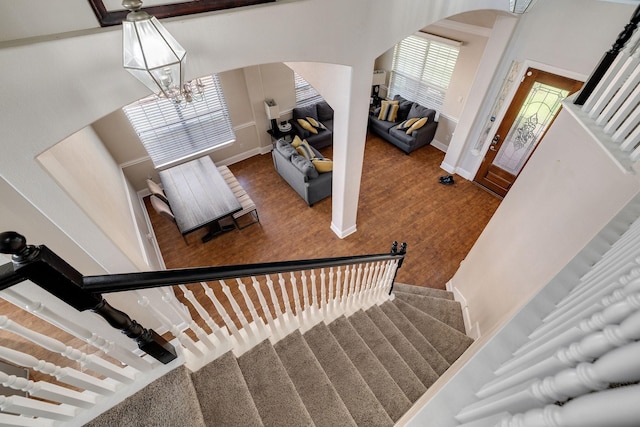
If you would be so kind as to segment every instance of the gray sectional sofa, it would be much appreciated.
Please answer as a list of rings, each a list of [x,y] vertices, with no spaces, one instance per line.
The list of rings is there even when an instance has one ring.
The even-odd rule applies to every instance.
[[[399,107],[395,121],[385,121],[378,118],[380,106],[369,115],[369,130],[396,146],[407,154],[412,152],[419,148],[430,144],[434,138],[438,123],[435,120],[436,111],[425,107],[396,95],[393,100],[399,101]],[[398,129],[398,125],[409,118],[427,117],[427,123],[419,129],[408,135],[405,130]]]
[[[332,191],[332,172],[319,173],[310,161],[299,154],[291,144],[281,139],[276,142],[272,155],[274,166],[279,175],[301,196],[309,206],[331,195]],[[312,147],[316,157],[322,158],[322,155]]]

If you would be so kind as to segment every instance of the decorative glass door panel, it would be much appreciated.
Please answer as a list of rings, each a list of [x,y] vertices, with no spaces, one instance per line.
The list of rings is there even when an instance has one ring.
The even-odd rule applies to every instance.
[[[504,196],[512,185],[558,113],[565,97],[576,91],[581,87],[582,83],[574,80],[530,68],[526,73],[491,143],[488,151],[475,177],[474,181],[499,195]]]
[[[570,91],[555,88],[551,86],[536,82],[533,86],[512,127],[504,141],[493,162],[494,165],[501,168],[514,175],[518,175],[532,151],[537,144],[559,110],[563,99],[568,95]]]

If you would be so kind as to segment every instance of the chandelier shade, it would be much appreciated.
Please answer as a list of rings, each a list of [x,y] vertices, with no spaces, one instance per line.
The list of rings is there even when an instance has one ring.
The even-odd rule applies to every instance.
[[[179,97],[183,90],[185,65],[186,61],[186,51],[160,23],[156,18],[139,9],[143,3],[139,0],[125,0],[122,5],[130,11],[123,23],[123,64],[124,68],[157,95],[172,99]]]

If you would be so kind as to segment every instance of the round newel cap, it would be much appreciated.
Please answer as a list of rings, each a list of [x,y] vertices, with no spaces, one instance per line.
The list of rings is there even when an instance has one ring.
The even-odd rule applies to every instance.
[[[24,251],[27,246],[26,238],[22,235],[16,232],[12,231],[8,231],[0,233],[0,253],[11,254],[15,255],[20,253]]]

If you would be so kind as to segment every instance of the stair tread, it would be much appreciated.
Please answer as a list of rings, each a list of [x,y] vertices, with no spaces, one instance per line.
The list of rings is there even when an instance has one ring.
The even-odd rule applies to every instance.
[[[398,307],[401,311],[445,359],[450,364],[454,362],[468,347],[473,341],[470,337],[447,325],[407,303],[401,300],[397,299],[391,303]]]
[[[299,331],[295,331],[280,341],[274,346],[277,353],[312,419],[316,427],[335,427],[342,426],[349,427],[356,426],[355,422],[318,361]]]
[[[332,334],[327,325],[320,323],[309,330],[303,336],[338,393],[357,425],[366,426],[392,427],[393,422],[346,354],[342,350],[340,345]]]
[[[238,358],[238,363],[265,427],[286,425],[307,426],[313,426],[313,422],[277,354],[275,350],[267,339]]]
[[[191,374],[192,380],[198,396],[201,410],[207,426],[235,426],[239,427],[248,426],[263,426],[262,421],[235,357],[232,352],[228,352],[199,370]]]
[[[445,290],[430,288],[421,286],[417,286],[401,283],[396,281],[393,286],[394,291],[397,291],[421,295],[450,300],[454,300],[454,296],[453,293]]]
[[[345,317],[340,317],[332,322],[328,327],[344,351],[355,366],[391,418],[396,421],[411,407],[411,403],[381,363],[371,351],[356,331]]]
[[[454,328],[460,332],[466,333],[460,303],[453,301],[421,295],[398,291],[394,292],[395,296],[446,324]]]
[[[428,388],[436,381],[439,376],[433,369],[428,362],[389,318],[376,304],[366,311],[366,313],[376,325],[381,332],[396,350],[422,383]]]
[[[411,402],[414,402],[426,392],[426,388],[404,360],[364,311],[359,311],[350,316],[348,320],[384,367]]]
[[[441,375],[450,365],[444,358],[412,323],[406,317],[393,302],[388,301],[379,306],[381,309],[390,319],[427,361],[429,364],[438,375]]]

